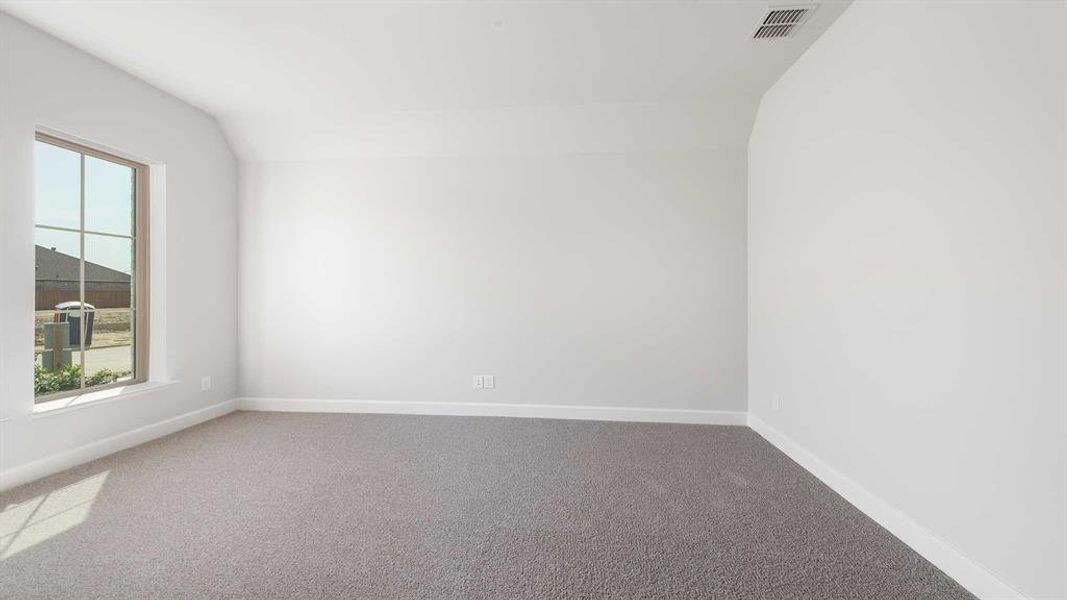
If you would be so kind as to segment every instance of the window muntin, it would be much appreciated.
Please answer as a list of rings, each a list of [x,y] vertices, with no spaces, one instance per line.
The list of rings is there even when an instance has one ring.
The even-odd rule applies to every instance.
[[[147,166],[105,152],[38,133],[35,144],[36,172],[35,263],[35,401],[41,402],[103,388],[147,380],[148,319],[147,286]]]

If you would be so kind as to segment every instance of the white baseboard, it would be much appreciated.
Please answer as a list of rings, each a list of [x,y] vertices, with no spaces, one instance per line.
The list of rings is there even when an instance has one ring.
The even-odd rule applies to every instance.
[[[9,489],[105,456],[181,430],[237,410],[238,402],[235,398],[220,403],[170,418],[66,451],[29,463],[11,468],[0,472],[0,491]]]
[[[750,412],[747,424],[768,441],[880,525],[897,537],[972,593],[983,599],[1026,599],[1024,595],[957,550],[952,545],[940,538],[852,479],[834,468],[793,440],[775,429]]]
[[[743,411],[724,411],[561,405],[484,403],[382,401],[358,400],[240,398],[239,403],[240,409],[254,411],[359,413],[512,417],[695,424],[730,425],[747,425],[747,413]]]

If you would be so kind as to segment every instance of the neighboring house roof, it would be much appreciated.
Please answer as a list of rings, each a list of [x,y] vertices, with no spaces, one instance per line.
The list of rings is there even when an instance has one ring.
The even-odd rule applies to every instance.
[[[36,280],[41,281],[79,281],[79,258],[58,252],[53,248],[48,248],[37,245],[35,248],[36,252]],[[85,261],[85,281],[97,282],[128,283],[132,280],[129,274],[94,263]]]

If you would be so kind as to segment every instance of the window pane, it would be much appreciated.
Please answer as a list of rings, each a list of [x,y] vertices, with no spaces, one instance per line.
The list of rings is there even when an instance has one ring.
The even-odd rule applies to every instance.
[[[131,239],[97,235],[86,233],[85,238],[85,281],[87,309],[86,325],[91,324],[91,331],[87,331],[86,340],[85,370],[87,387],[110,383],[117,380],[131,377],[134,370],[134,313],[132,309],[134,244]]]
[[[57,304],[79,300],[80,248],[80,237],[78,233],[37,228],[35,232],[36,310],[52,310]]]
[[[75,314],[80,315],[79,305],[80,237],[79,233],[41,229],[35,229],[35,264],[36,268],[35,307],[35,395],[43,395],[78,389],[80,380],[80,355],[78,351],[78,329],[67,314],[56,307],[65,308],[64,303],[73,303]]]
[[[40,402],[53,395],[69,396],[87,388],[135,379],[138,311],[136,293],[136,225],[138,169],[121,164],[121,159],[105,159],[52,144],[36,141],[36,244],[35,381],[35,394]]]
[[[133,240],[129,239],[85,233],[85,272],[86,302],[98,308],[128,308],[132,306],[131,301],[133,264],[134,257]]]
[[[85,358],[86,388],[132,378],[134,370],[133,311],[129,309],[95,309],[94,313],[92,338],[86,338],[90,345],[86,347]]]
[[[81,183],[80,164],[80,154],[57,146],[38,141],[35,144],[36,180],[36,223],[44,225],[76,228],[80,228],[80,187]]]
[[[90,231],[97,231],[127,235],[133,235],[134,177],[134,168],[89,156],[85,157],[85,228]]]

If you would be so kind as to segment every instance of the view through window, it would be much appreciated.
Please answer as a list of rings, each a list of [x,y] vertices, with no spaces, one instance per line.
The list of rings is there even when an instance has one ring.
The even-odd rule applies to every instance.
[[[126,384],[144,380],[147,368],[146,243],[146,166],[39,133],[35,145],[36,181],[35,246],[35,399],[39,402],[76,394],[86,389]]]

